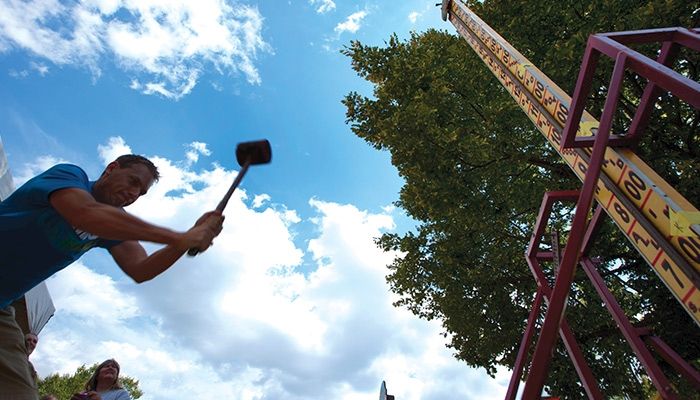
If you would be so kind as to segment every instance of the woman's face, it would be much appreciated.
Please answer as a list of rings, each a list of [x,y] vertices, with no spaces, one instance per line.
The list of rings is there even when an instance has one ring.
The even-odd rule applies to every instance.
[[[117,380],[118,374],[118,368],[116,364],[112,362],[108,362],[108,363],[101,367],[98,376],[98,382],[113,382]]]

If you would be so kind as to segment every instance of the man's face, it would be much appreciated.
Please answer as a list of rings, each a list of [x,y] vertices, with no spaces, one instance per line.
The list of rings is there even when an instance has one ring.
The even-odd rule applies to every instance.
[[[124,207],[131,204],[147,192],[154,180],[153,176],[147,167],[142,164],[133,164],[126,167],[121,167],[118,163],[114,162],[108,165],[105,172],[95,184],[93,188],[93,196],[100,202],[119,207]]]
[[[38,336],[32,333],[29,333],[25,335],[25,343],[27,351],[27,355],[30,355],[34,350],[35,349],[38,342]]]

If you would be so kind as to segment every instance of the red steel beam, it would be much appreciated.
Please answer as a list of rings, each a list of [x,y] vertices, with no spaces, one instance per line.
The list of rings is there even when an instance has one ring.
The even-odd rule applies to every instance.
[[[567,191],[557,191],[547,192],[544,194],[532,236],[526,252],[526,258],[535,256],[538,251],[538,246],[540,239],[544,233],[551,210],[554,201],[576,201],[579,196],[579,191],[573,190]]]
[[[580,264],[588,276],[599,295],[632,349],[637,356],[659,393],[663,399],[678,399],[675,393],[673,393],[669,382],[636,330],[627,318],[614,297],[607,288],[603,279],[597,271],[592,261],[586,257],[582,257]]]
[[[583,387],[589,398],[594,399],[604,399],[603,395],[593,374],[575,338],[573,331],[570,327],[565,318],[562,318],[560,326],[558,330],[568,354],[581,381]],[[526,259],[540,290],[543,294],[545,301],[549,300],[551,306],[552,289],[549,285],[538,260],[534,258],[528,258]],[[528,375],[532,377],[532,368]],[[529,341],[526,346],[529,347]]]
[[[700,83],[694,81],[676,72],[670,68],[660,64],[610,38],[600,35],[594,35],[589,38],[589,43],[601,52],[611,58],[616,59],[620,53],[625,54],[628,59],[627,63],[629,68],[666,90],[683,100],[695,108],[700,110]]]
[[[652,335],[645,336],[640,334],[647,343],[653,347],[656,351],[661,356],[690,382],[692,386],[696,388],[700,394],[700,373],[691,366],[683,359],[659,337]]]
[[[539,261],[552,261],[555,256],[552,252],[539,251],[539,247],[554,203],[558,201],[575,201],[579,199],[579,191],[558,191],[554,192],[547,192],[543,197],[535,227],[526,255],[526,260],[538,286],[538,292],[543,294],[545,301],[551,299],[552,290],[540,265]],[[583,388],[591,399],[604,399],[603,395],[591,370],[587,363],[571,329],[563,317],[561,325],[558,330],[581,381]],[[506,399],[512,399],[517,390],[522,370],[523,357],[530,345],[532,332],[522,339],[518,357],[510,383]]]
[[[523,399],[538,399],[541,394],[547,374],[552,355],[552,351],[557,340],[556,334],[563,316],[565,308],[587,226],[588,213],[592,203],[597,182],[601,172],[602,163],[609,138],[608,132],[612,122],[612,118],[617,105],[621,83],[626,63],[626,55],[620,53],[616,61],[610,84],[610,94],[607,98],[600,122],[600,132],[606,133],[596,135],[596,140],[594,144],[581,192],[579,196],[571,229],[545,318],[536,346],[531,368],[523,393]]]
[[[639,105],[631,123],[627,136],[628,138],[632,139],[634,144],[638,143],[642,133],[645,129],[652,112],[655,100],[659,97],[663,90],[650,80],[647,84],[642,95]],[[663,43],[657,62],[668,67],[675,58],[680,48],[678,45],[671,41],[667,41]]]
[[[533,334],[534,334],[536,321],[539,316],[540,308],[543,295],[542,290],[538,289],[530,312],[526,328],[522,339],[513,369],[505,399],[506,400],[515,400],[518,388],[527,356],[527,349],[529,348]]]

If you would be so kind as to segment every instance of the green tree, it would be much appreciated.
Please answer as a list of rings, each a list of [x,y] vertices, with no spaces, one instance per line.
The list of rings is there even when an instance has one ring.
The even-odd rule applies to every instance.
[[[421,318],[441,320],[457,358],[494,374],[498,365],[512,367],[536,287],[523,257],[544,191],[580,188],[578,181],[461,37],[432,29],[401,42],[394,34],[382,48],[353,42],[342,52],[351,58],[354,71],[374,85],[372,97],[352,92],[344,98],[347,120],[354,133],[378,149],[390,151],[393,163],[405,181],[396,204],[419,222],[418,228],[403,235],[385,234],[377,242],[385,250],[400,250],[404,255],[389,266],[388,284],[401,298],[395,305],[406,307]],[[570,94],[574,83],[589,33],[667,26],[696,26],[700,15],[684,1],[510,2],[489,0],[470,4],[474,11]],[[695,325],[618,231],[609,221],[600,232],[592,254],[602,256],[601,270],[608,285],[629,316],[639,317],[638,323],[650,327],[685,358],[696,362],[700,357],[700,333]],[[566,315],[606,396],[648,397],[651,392],[640,377],[644,374],[583,273],[578,271]],[[653,167],[690,200],[700,198],[700,157],[697,113],[667,98],[639,149]],[[550,391],[571,398],[585,397],[573,367],[561,345],[556,349],[547,384]],[[698,60],[688,56],[677,67],[697,81]],[[563,233],[572,210],[562,207],[552,227]],[[634,80],[623,101],[631,109],[643,86]],[[604,98],[605,77],[593,97],[594,109]],[[623,114],[615,124],[621,128],[627,122]],[[676,382],[681,391],[692,393],[683,383]]]
[[[39,392],[41,395],[54,394],[57,398],[67,400],[75,393],[83,391],[86,383],[88,381],[99,364],[98,363],[88,367],[82,365],[72,374],[52,374],[39,381]],[[139,387],[139,381],[126,375],[120,374],[119,380],[126,391],[127,390],[133,399],[138,399],[144,394]]]

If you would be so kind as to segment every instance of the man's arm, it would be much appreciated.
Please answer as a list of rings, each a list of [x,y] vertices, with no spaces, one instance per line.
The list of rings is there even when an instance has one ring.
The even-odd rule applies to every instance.
[[[173,245],[169,245],[155,252],[148,256],[144,248],[136,241],[125,241],[108,249],[111,255],[122,270],[137,283],[141,283],[150,280],[165,271],[177,261],[188,250]]]
[[[130,241],[128,240],[139,240],[169,245],[181,242],[186,241],[185,234],[151,224],[132,215],[119,208],[98,202],[85,190],[74,188],[67,188],[54,191],[49,198],[50,204],[68,223],[77,228],[105,239]],[[185,244],[179,243],[180,247]]]
[[[185,241],[178,244],[169,245],[148,255],[143,247],[136,241],[125,241],[108,249],[111,255],[123,271],[138,283],[147,281],[159,275],[170,267],[191,247],[195,247],[204,252],[211,244],[212,239],[221,232],[223,219],[219,212],[210,212],[203,215],[192,228],[184,234],[193,238],[197,245],[188,244],[193,241]]]

